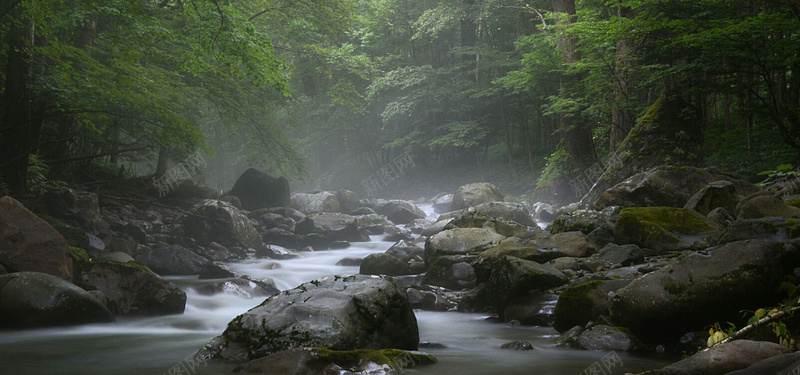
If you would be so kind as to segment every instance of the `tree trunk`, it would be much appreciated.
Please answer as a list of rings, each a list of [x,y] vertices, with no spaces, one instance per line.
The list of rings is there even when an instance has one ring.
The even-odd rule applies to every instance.
[[[614,75],[615,80],[613,96],[614,94],[612,113],[612,125],[609,137],[610,142],[609,147],[609,152],[613,152],[625,138],[634,125],[634,117],[628,106],[630,99],[628,83],[629,79],[628,73],[630,53],[633,47],[633,38],[624,38],[616,43]],[[631,18],[633,14],[630,8],[619,6],[617,10],[618,17],[623,18]]]
[[[154,173],[154,178],[159,178],[165,175],[167,171],[168,167],[169,156],[168,149],[162,146],[159,150],[158,159],[155,172]]]
[[[29,85],[31,71],[30,54],[34,38],[34,24],[29,20],[23,20],[22,9],[16,8],[11,12],[12,18],[20,22],[11,22],[8,31],[5,91],[2,100],[3,112],[0,127],[0,171],[3,179],[13,194],[23,194],[27,192],[27,176],[29,156],[36,148],[40,137],[42,122],[42,115],[35,115],[36,108]]]
[[[564,113],[559,115],[559,128],[565,140],[566,150],[572,158],[572,162],[581,170],[587,169],[596,160],[595,155],[591,129],[581,115],[580,110],[575,109],[571,117]],[[576,48],[577,42],[574,37],[562,34],[557,41],[557,47],[560,51],[566,65],[572,64],[580,61],[580,54]],[[567,14],[563,17],[557,22],[562,25],[576,22],[576,10],[574,0],[552,0],[553,12]],[[578,74],[565,74],[561,75],[560,88],[562,92],[573,92],[580,90],[576,87],[581,84],[582,77]]]

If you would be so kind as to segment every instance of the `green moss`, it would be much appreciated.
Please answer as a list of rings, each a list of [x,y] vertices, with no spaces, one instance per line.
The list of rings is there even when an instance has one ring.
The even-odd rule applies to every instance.
[[[770,222],[759,222],[759,223],[764,231],[770,234],[776,234],[778,233],[780,229],[774,224]]]
[[[788,232],[789,239],[794,239],[800,237],[800,221],[795,219],[788,219],[785,224],[786,227]]]
[[[671,283],[667,285],[663,288],[671,295],[675,295],[679,294],[683,292],[687,289],[687,286],[682,284]]]
[[[135,262],[136,261],[129,261],[129,262],[122,264],[125,266],[131,268],[142,270],[152,275],[156,276],[158,275],[154,272],[147,266],[143,264]]]
[[[788,205],[800,208],[800,198],[795,198],[784,202]]]
[[[649,247],[661,244],[677,245],[681,242],[678,236],[694,236],[713,231],[714,227],[703,217],[685,208],[665,207],[634,207],[623,209],[615,226],[615,232],[621,232],[629,239],[641,246]]]
[[[589,321],[596,318],[597,313],[594,301],[588,294],[599,288],[602,282],[599,280],[594,280],[583,284],[570,287],[561,292],[554,312],[556,319],[555,324],[555,328],[560,331],[564,331],[577,325],[584,325]]]
[[[73,258],[75,260],[87,262],[91,261],[86,250],[78,247],[73,246],[69,246],[70,251]]]

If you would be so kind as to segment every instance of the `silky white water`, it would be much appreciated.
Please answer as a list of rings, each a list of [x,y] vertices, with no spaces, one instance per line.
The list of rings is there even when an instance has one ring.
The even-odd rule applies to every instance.
[[[185,314],[152,318],[121,319],[114,323],[73,327],[15,331],[0,331],[0,374],[29,375],[103,374],[109,375],[146,374],[228,374],[234,366],[226,364],[200,364],[185,360],[206,342],[221,333],[231,319],[262,302],[264,298],[248,299],[231,295],[202,296],[193,291],[191,287],[208,283],[195,277],[170,277],[172,281],[188,293]],[[407,369],[406,373],[475,375],[480,374],[579,374],[611,355],[618,355],[617,366],[607,367],[608,373],[638,372],[662,366],[675,358],[630,355],[623,353],[595,352],[552,348],[557,331],[549,327],[522,327],[487,321],[485,316],[478,314],[416,311],[421,341],[440,344],[445,348],[422,348],[440,359],[436,365]],[[299,253],[297,258],[286,260],[252,259],[245,262],[228,264],[237,273],[258,278],[270,278],[281,291],[324,276],[358,273],[358,267],[336,266],[337,261],[347,257],[362,258],[371,253],[386,251],[393,244],[380,241],[380,236],[373,236],[371,242],[354,244],[349,249]],[[523,339],[533,344],[535,351],[500,350],[502,343]]]

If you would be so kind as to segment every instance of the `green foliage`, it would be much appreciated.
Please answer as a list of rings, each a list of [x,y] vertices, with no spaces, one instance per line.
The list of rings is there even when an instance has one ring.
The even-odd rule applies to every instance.
[[[30,191],[35,194],[41,194],[53,191],[61,190],[67,188],[67,182],[56,180],[49,180],[47,177],[50,167],[42,161],[37,154],[30,154],[29,157],[28,180],[28,186]]]
[[[795,347],[796,343],[795,337],[794,339],[791,333],[784,322],[779,319],[768,322],[768,327],[769,326],[781,345],[791,349]],[[761,308],[756,310],[753,316],[748,321],[748,325],[756,324],[763,319],[777,314],[781,311],[776,308],[768,310]]]
[[[794,168],[792,164],[779,164],[775,169],[763,171],[758,173],[759,176],[765,176],[767,177],[756,185],[763,186],[768,186],[774,183],[784,179],[792,180],[800,178],[800,172]]]
[[[546,184],[560,177],[564,177],[568,176],[572,173],[569,160],[569,155],[564,147],[563,142],[556,147],[556,151],[550,156],[546,158],[546,165],[536,184],[542,185]]]

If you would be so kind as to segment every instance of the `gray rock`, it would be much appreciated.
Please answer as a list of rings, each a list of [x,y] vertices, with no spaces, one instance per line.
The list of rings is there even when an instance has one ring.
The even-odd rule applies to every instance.
[[[220,281],[199,286],[193,288],[197,293],[202,295],[211,296],[221,294],[237,296],[242,298],[249,299],[260,297],[268,297],[280,292],[274,285],[270,284],[261,285],[253,280],[249,280],[242,278],[236,278],[230,280]]]
[[[472,288],[476,286],[476,276],[474,270],[467,261],[472,259],[468,256],[454,255],[439,256],[433,263],[428,265],[428,268],[423,279],[423,283],[427,285],[438,286],[453,290],[460,290]]]
[[[491,270],[487,282],[487,294],[490,302],[498,312],[503,312],[508,304],[515,299],[528,294],[532,290],[544,290],[566,284],[569,280],[562,272],[548,265],[543,265],[536,262],[525,260],[511,256],[498,257],[490,266]]]
[[[200,280],[207,279],[211,279],[232,278],[239,276],[226,265],[219,262],[208,262],[203,268],[200,272],[198,278]]]
[[[18,272],[0,276],[0,325],[12,328],[25,328],[59,326],[95,323],[110,322],[114,320],[113,314],[96,298],[85,290],[56,276],[38,272]]]
[[[416,319],[408,301],[405,290],[391,278],[375,276],[358,275],[345,277],[332,276],[306,283],[268,298],[263,303],[232,320],[223,334],[207,343],[196,355],[205,359],[217,358],[238,361],[250,360],[296,347],[321,347],[333,350],[351,350],[359,348],[381,349],[390,348],[416,350],[419,342],[419,336]]]
[[[385,253],[374,253],[367,256],[361,261],[359,274],[368,275],[379,275],[398,276],[411,274],[408,264],[389,254]]]
[[[602,351],[635,351],[639,349],[640,345],[635,337],[631,334],[617,328],[605,325],[597,325],[585,330],[578,336],[577,341],[578,346],[584,349]]]
[[[703,215],[707,215],[713,210],[717,208],[722,208],[729,212],[735,212],[737,206],[741,200],[748,196],[761,190],[758,186],[747,181],[743,180],[723,180],[711,182],[690,198],[684,207],[698,212]]]
[[[205,245],[216,242],[227,247],[240,246],[246,248],[256,248],[261,246],[261,238],[248,218],[237,209],[229,203],[217,200],[204,200],[193,207],[190,213],[183,221],[182,226],[187,236],[194,238],[200,243]]]
[[[759,195],[741,203],[743,204],[737,210],[738,213],[737,220],[770,217],[783,217],[787,218],[794,217],[800,217],[800,208],[788,205],[783,200],[771,195]]]
[[[500,346],[501,349],[523,351],[534,350],[534,349],[531,343],[527,341],[521,341],[515,341],[507,343],[504,344]]]
[[[504,200],[504,194],[495,185],[484,182],[479,183],[474,183],[461,186],[454,195],[450,210],[453,211],[467,208],[490,202],[499,202]]]
[[[746,368],[756,363],[769,358],[789,353],[789,349],[778,344],[770,342],[743,340],[737,340],[726,343],[716,345],[707,350],[702,351],[688,358],[664,367],[658,371],[658,375],[722,375]]]
[[[308,217],[314,224],[314,233],[322,234],[334,241],[364,242],[369,241],[369,237],[359,229],[358,221],[356,217],[340,213],[329,212],[313,214]]]
[[[436,197],[432,200],[432,204],[435,213],[439,214],[451,211],[452,203],[454,194],[443,194],[445,195],[440,195]]]
[[[179,245],[169,245],[167,246],[158,246],[138,257],[137,261],[147,266],[155,272],[161,275],[198,275],[209,261],[193,252]]]
[[[146,316],[176,314],[183,314],[187,297],[185,293],[172,283],[162,279],[147,269],[138,264],[132,263],[85,262],[78,261],[75,268],[75,283],[83,289],[101,291],[107,301],[106,305],[116,316]]]
[[[288,180],[284,177],[274,178],[254,168],[250,168],[244,172],[237,180],[230,192],[231,195],[238,197],[241,202],[241,207],[246,210],[251,211],[262,208],[288,206],[290,203],[290,190]]]
[[[425,246],[424,257],[426,264],[430,265],[439,257],[448,255],[471,256],[477,255],[489,248],[495,246],[506,237],[495,232],[493,230],[481,228],[457,228],[440,232],[428,239]]]
[[[610,304],[611,316],[616,323],[628,328],[641,339],[647,342],[668,342],[677,340],[680,334],[701,329],[705,326],[721,321],[739,321],[741,310],[754,310],[762,306],[769,306],[778,302],[778,287],[784,274],[799,266],[798,249],[792,245],[759,240],[751,240],[730,243],[710,250],[709,254],[695,253],[679,261],[638,278],[625,287],[617,291]]]
[[[342,213],[348,214],[360,208],[361,204],[355,192],[348,190],[343,189],[339,190],[335,193],[337,200],[340,204],[340,208]]]
[[[302,193],[293,193],[291,196],[292,207],[306,214],[329,212],[341,212],[341,206],[335,194],[328,192],[321,192],[312,194]]]
[[[503,313],[506,322],[517,321],[522,325],[545,326],[549,326],[553,324],[554,320],[554,311],[558,296],[548,293],[541,294],[531,294],[514,299],[507,305]]]
[[[785,354],[778,355],[759,361],[748,367],[743,369],[727,373],[726,375],[753,375],[776,374],[790,374],[794,375],[800,368],[800,352],[794,352]]]
[[[791,239],[791,234],[794,233],[794,237],[797,237],[796,229],[798,221],[795,219],[789,219],[781,217],[767,217],[756,219],[747,219],[737,220],[732,223],[722,235],[719,240],[720,243],[726,243],[751,239],[760,239],[776,241],[785,241]]]
[[[375,206],[374,209],[377,213],[383,215],[396,224],[406,224],[415,219],[425,218],[426,214],[411,202],[400,200],[391,200],[387,201],[383,200],[379,200]]]
[[[623,245],[607,244],[598,252],[598,258],[604,261],[614,264],[628,265],[633,264],[641,264],[644,260],[644,255],[641,249],[636,244]]]

